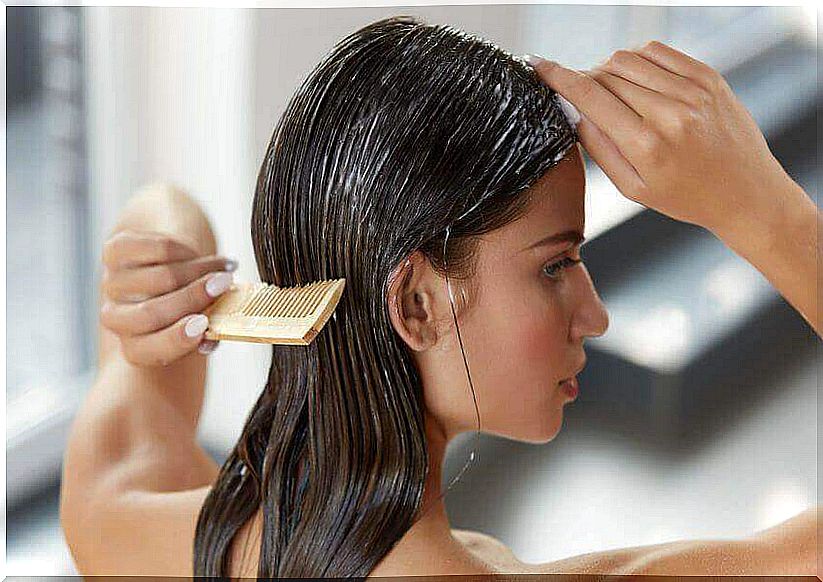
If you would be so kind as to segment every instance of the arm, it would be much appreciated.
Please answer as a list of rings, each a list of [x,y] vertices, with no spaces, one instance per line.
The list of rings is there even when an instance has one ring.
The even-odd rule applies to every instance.
[[[196,442],[196,429],[204,397],[207,358],[193,352],[163,367],[140,367],[129,362],[122,354],[117,335],[100,325],[98,374],[72,425],[64,458],[60,502],[61,525],[79,565],[95,563],[122,536],[124,545],[132,533],[127,527],[111,526],[103,539],[98,533],[114,523],[113,518],[128,515],[121,503],[127,496],[143,493],[167,493],[200,490],[211,485],[218,472],[218,466]],[[214,253],[216,243],[207,219],[193,200],[179,191],[168,187],[145,188],[130,200],[114,231],[128,229],[161,231],[188,241],[204,254]],[[152,529],[159,529],[160,519],[147,515],[148,520],[155,519]],[[134,552],[134,546],[123,549],[125,553]],[[124,554],[119,563],[127,563]]]
[[[736,540],[689,540],[651,546],[632,561],[627,573],[638,575],[800,575],[820,576],[820,571],[817,561],[819,550],[817,531],[820,525],[818,507],[813,507],[771,528],[758,532],[747,538]]]
[[[539,59],[533,59],[535,69],[546,83],[577,107],[582,116],[577,128],[583,146],[624,196],[675,219],[705,227],[743,258],[752,263],[820,335],[821,325],[817,302],[817,231],[822,221],[814,202],[793,182],[769,149],[767,141],[750,114],[717,71],[690,56],[655,40],[635,50],[620,50],[592,70],[581,72]],[[685,541],[590,555],[596,566],[608,568],[609,573],[734,573],[813,573],[817,520],[816,509],[769,530],[741,540],[719,541]]]
[[[818,241],[823,225],[823,219],[814,202],[798,184],[786,176],[785,187],[773,189],[768,195],[755,199],[762,203],[761,208],[753,205],[745,212],[740,212],[734,220],[724,221],[720,226],[710,229],[722,242],[758,269],[780,293],[805,319],[820,337],[822,326],[818,303]]]
[[[739,575],[820,575],[816,557],[820,555],[817,533],[820,524],[818,508],[813,507],[775,526],[741,539],[709,540],[684,540],[584,554],[541,565],[541,572],[549,574],[620,575],[709,576]]]
[[[760,128],[720,74],[707,65],[665,44],[653,41],[634,51],[616,51],[606,62],[584,73],[543,61],[535,66],[545,81],[575,105],[583,116],[577,128],[583,145],[624,196],[675,219],[705,227],[738,254],[753,264],[809,323],[819,336],[822,326],[817,306],[817,238],[821,220],[814,202],[789,176],[770,150]]]

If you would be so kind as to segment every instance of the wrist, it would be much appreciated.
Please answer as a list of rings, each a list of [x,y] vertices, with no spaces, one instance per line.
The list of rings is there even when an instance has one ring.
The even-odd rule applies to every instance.
[[[100,369],[99,376],[106,374],[118,378],[116,391],[118,397],[142,409],[159,405],[175,413],[177,419],[174,423],[182,435],[196,434],[205,396],[205,386],[207,374],[207,359],[195,353],[185,356],[166,366],[145,367],[137,365],[127,360],[121,353],[117,353]]]
[[[708,230],[732,249],[742,253],[746,256],[759,251],[766,251],[771,248],[782,238],[797,232],[798,227],[807,223],[813,228],[815,223],[816,206],[803,189],[786,174],[784,179],[775,185],[767,186],[760,196],[752,196],[737,208],[736,212],[716,224],[707,226]]]

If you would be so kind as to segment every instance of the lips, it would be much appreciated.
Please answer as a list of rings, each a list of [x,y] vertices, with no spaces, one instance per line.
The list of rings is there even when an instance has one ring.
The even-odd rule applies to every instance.
[[[572,400],[576,399],[579,393],[579,386],[576,377],[572,377],[570,380],[566,380],[560,383],[560,387],[563,392]]]
[[[559,384],[566,383],[570,382],[573,379],[585,368],[586,360],[587,359],[584,359],[582,364],[576,370],[573,375],[560,381]]]

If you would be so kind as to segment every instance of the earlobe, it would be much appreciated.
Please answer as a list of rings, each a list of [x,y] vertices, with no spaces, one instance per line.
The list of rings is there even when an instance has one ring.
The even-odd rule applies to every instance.
[[[410,258],[401,263],[392,272],[388,280],[387,298],[390,320],[395,330],[413,351],[422,351],[429,348],[436,343],[436,334],[433,328],[434,319],[432,311],[431,298],[422,284],[422,271],[424,267],[424,261],[420,260],[419,254],[416,250]]]

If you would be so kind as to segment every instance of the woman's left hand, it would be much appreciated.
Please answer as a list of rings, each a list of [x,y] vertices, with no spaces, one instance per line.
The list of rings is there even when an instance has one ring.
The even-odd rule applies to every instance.
[[[534,65],[543,80],[576,107],[583,116],[577,127],[582,145],[625,197],[679,220],[703,226],[716,234],[740,223],[754,225],[774,207],[775,197],[791,190],[791,179],[770,151],[765,138],[752,117],[719,73],[707,65],[663,43],[652,41],[637,50],[618,50],[603,63],[588,71],[577,71],[543,60]]]
[[[203,256],[189,244],[159,232],[120,230],[105,242],[102,257],[104,266],[101,284],[103,304],[100,311],[101,324],[119,336],[124,357],[132,363],[141,366],[164,366],[196,350],[203,355],[212,352],[219,342],[203,339],[209,319],[201,312],[230,287],[236,262],[220,255]]]

